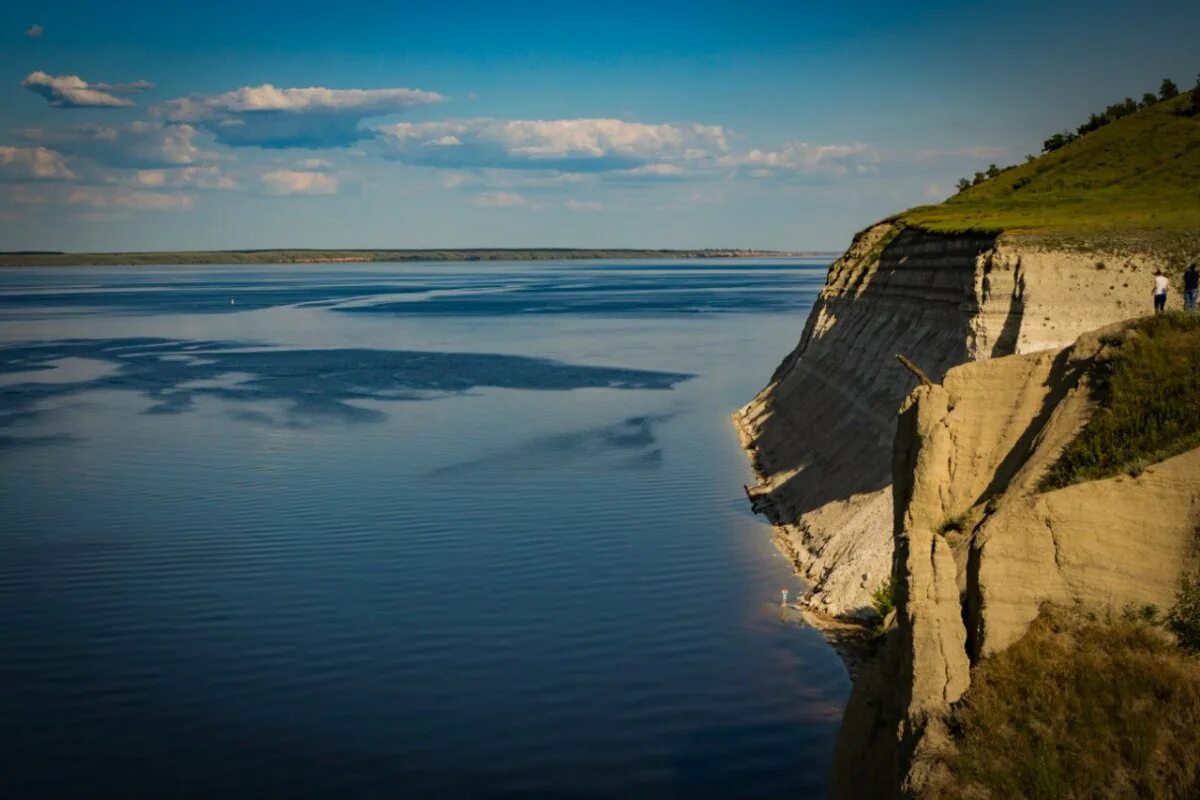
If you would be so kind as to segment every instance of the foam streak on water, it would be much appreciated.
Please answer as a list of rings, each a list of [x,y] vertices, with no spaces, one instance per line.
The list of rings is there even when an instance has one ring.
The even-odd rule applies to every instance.
[[[746,510],[740,487],[749,477],[727,417],[759,387],[797,336],[825,273],[823,262],[723,261],[6,270],[0,273],[0,601],[5,653],[0,681],[0,795],[7,797],[142,796],[819,798],[848,683],[842,667],[817,634],[778,614],[778,589],[798,588],[764,525]]]

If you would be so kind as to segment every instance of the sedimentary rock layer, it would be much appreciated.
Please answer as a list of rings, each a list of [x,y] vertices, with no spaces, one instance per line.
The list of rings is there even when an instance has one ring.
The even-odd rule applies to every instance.
[[[1005,236],[931,234],[888,221],[860,233],[846,254],[834,264],[797,347],[786,357],[765,389],[734,417],[760,479],[751,494],[776,525],[780,539],[813,586],[807,601],[813,609],[834,616],[870,616],[870,595],[890,574],[892,563],[891,451],[898,407],[917,381],[893,356],[899,352],[912,359],[935,383],[954,365],[1016,353],[1028,353],[1067,345],[1083,332],[1145,312],[1155,263],[1146,257],[1058,249],[1029,240]]]

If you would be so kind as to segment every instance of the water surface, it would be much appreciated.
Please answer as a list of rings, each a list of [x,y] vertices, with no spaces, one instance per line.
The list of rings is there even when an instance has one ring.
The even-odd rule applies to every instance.
[[[749,475],[727,415],[754,394],[798,336],[825,271],[820,261],[714,261],[49,269],[0,270],[0,602],[5,654],[0,681],[0,795],[24,797],[80,796],[737,798],[820,797],[849,680],[820,636],[779,611],[778,591],[800,588],[741,495]]]

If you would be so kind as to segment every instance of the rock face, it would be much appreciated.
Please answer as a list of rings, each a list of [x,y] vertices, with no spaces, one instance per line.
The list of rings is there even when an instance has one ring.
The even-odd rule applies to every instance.
[[[734,416],[760,480],[751,493],[776,526],[779,538],[813,586],[806,601],[814,610],[835,616],[870,616],[870,595],[891,573],[893,512],[891,458],[897,410],[917,381],[894,357],[897,352],[908,356],[935,382],[951,367],[968,362],[1062,347],[1087,330],[1147,312],[1154,264],[1144,257],[1068,250],[1006,236],[930,234],[888,221],[861,232],[845,255],[834,264],[797,347],[786,357],[765,389]]]
[[[947,744],[944,715],[969,687],[971,663],[1008,646],[1025,632],[1043,602],[1073,603],[1119,612],[1127,603],[1170,607],[1181,572],[1200,561],[1197,534],[1200,518],[1200,448],[1148,467],[1138,477],[1120,476],[1040,493],[1037,482],[1094,411],[1087,386],[1097,363],[1106,357],[1120,326],[1081,336],[1075,344],[1064,349],[965,364],[947,372],[941,385],[917,387],[902,406],[897,427],[893,467],[897,618],[880,655],[856,685],[841,733],[835,767],[835,795],[842,797],[892,797],[917,795],[933,776],[936,753]]]

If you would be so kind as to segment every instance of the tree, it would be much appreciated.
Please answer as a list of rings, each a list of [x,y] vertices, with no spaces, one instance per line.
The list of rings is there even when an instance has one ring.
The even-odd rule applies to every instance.
[[[1049,153],[1061,148],[1073,141],[1076,137],[1069,132],[1055,133],[1043,143],[1043,153]]]
[[[1175,83],[1170,78],[1164,78],[1159,91],[1159,96],[1161,100],[1165,101],[1178,96],[1179,90]]]
[[[987,179],[983,172],[976,172],[974,175],[973,185],[977,185],[982,183]]]
[[[972,185],[971,181],[965,178],[962,178],[957,182],[956,187],[958,192],[960,193],[969,189]]]
[[[988,169],[986,171],[986,177],[990,179],[996,177],[1000,174],[1000,170],[995,163],[989,165]]]
[[[1154,93],[1148,92],[1143,95],[1141,105],[1143,108],[1150,107],[1158,102],[1158,97]]]

